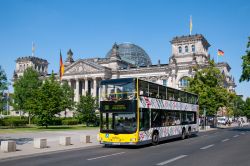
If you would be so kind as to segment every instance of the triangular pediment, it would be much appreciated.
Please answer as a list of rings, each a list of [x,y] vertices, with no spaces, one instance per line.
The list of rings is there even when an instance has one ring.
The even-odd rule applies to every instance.
[[[106,68],[96,63],[88,61],[83,60],[79,60],[75,62],[69,66],[65,69],[65,74],[69,74],[84,73],[91,73],[95,72],[102,71]]]

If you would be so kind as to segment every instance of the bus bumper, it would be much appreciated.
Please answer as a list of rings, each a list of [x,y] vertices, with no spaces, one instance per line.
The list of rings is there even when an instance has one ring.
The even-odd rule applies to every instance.
[[[137,145],[137,143],[133,142],[100,142],[100,144],[109,145]]]

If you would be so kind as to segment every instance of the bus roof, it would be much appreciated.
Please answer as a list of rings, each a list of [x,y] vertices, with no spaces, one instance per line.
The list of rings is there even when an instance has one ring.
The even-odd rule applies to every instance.
[[[180,91],[191,94],[198,96],[197,94],[190,92],[189,92],[182,90],[170,87],[156,83],[148,81],[143,80],[139,78],[119,78],[115,79],[103,80],[100,82],[100,85],[103,85],[109,83],[116,83],[127,82],[131,82],[136,80],[136,79],[150,83],[157,85],[163,86],[168,88],[171,89]]]
[[[99,83],[102,85],[109,83],[114,83],[127,82],[131,82],[135,80],[135,78],[120,78],[116,79],[111,79],[107,80],[103,80]]]

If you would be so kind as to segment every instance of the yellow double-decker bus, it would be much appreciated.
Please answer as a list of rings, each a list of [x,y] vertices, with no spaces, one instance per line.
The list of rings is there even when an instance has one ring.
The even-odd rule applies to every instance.
[[[103,80],[100,84],[100,127],[99,140],[101,144],[110,145],[139,145],[151,143],[155,145],[160,141],[176,137],[180,137],[184,139],[198,132],[198,96],[194,94],[146,81],[135,78],[122,78],[120,79]]]

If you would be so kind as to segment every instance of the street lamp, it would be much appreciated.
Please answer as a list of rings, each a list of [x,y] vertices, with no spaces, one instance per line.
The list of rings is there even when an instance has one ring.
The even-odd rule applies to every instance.
[[[8,87],[7,94],[7,99],[6,97],[7,103],[7,116],[9,113],[9,89]]]
[[[204,123],[203,122],[204,128],[205,131],[206,129],[206,109],[204,107],[203,111]]]

